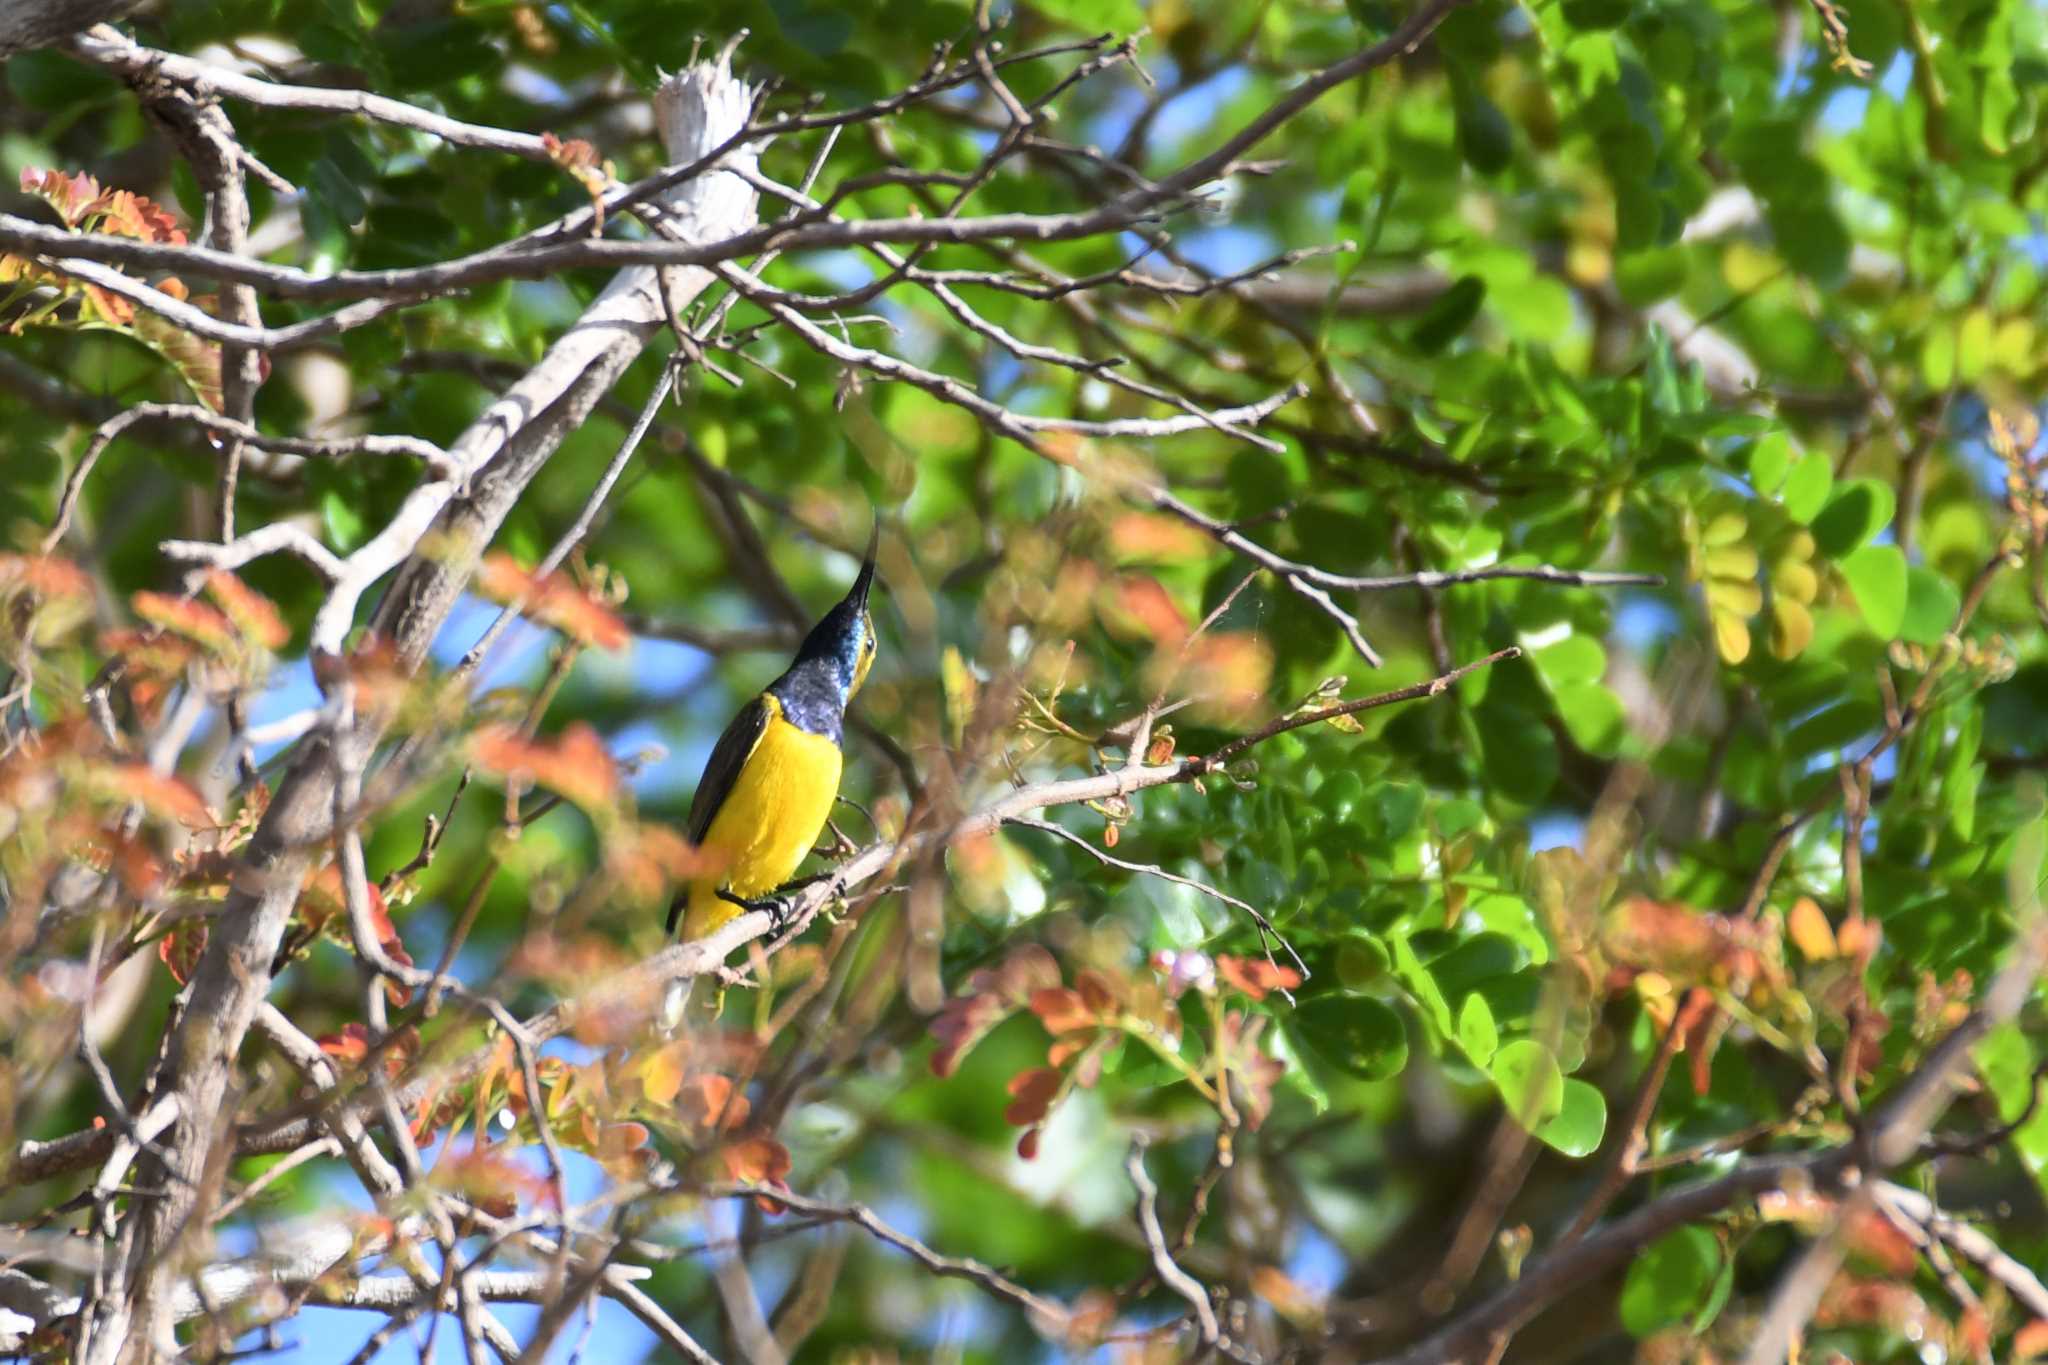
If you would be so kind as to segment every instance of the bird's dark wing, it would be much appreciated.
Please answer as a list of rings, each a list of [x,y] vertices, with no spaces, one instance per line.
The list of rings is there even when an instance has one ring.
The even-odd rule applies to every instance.
[[[701,844],[722,805],[735,786],[744,765],[765,733],[771,717],[770,703],[759,694],[732,719],[716,743],[697,786],[688,817],[688,837],[693,844]],[[676,897],[670,909],[668,928],[672,934],[690,894],[686,886]]]
[[[736,783],[743,767],[765,732],[770,718],[769,704],[763,696],[756,696],[731,721],[715,745],[694,794],[688,822],[688,836],[692,843],[701,844],[720,808]]]

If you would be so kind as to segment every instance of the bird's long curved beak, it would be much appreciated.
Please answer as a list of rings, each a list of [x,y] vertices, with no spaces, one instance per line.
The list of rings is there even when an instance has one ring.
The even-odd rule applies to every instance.
[[[874,577],[879,534],[879,517],[873,526],[861,569],[846,598],[857,610],[865,612]]]

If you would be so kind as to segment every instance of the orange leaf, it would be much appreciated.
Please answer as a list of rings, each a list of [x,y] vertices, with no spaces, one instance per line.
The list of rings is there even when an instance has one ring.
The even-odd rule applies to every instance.
[[[645,1148],[651,1139],[651,1132],[645,1125],[635,1121],[626,1121],[607,1124],[601,1129],[598,1155],[603,1158],[616,1158]]]
[[[1296,969],[1261,959],[1246,959],[1220,953],[1215,959],[1217,971],[1227,983],[1255,1000],[1263,1000],[1270,990],[1290,990],[1301,984],[1301,975]]]
[[[1076,987],[1086,1007],[1098,1017],[1105,1017],[1114,1013],[1118,1006],[1120,997],[1109,977],[1100,971],[1090,968],[1079,972],[1076,977]]]
[[[194,829],[212,828],[217,824],[198,791],[182,779],[157,772],[144,763],[111,765],[106,771],[106,782],[116,797],[140,804],[153,815],[172,820]]]
[[[226,616],[205,604],[151,591],[139,591],[130,598],[133,608],[138,616],[173,633],[187,637],[210,649],[221,649],[232,643],[235,635],[232,624]]]
[[[42,199],[54,209],[67,227],[76,227],[90,206],[101,197],[101,189],[95,178],[83,173],[73,176],[60,171],[25,167],[20,174],[20,187],[23,192]]]
[[[471,758],[481,767],[500,774],[523,776],[555,791],[589,811],[608,807],[616,797],[618,780],[616,768],[595,731],[580,722],[570,727],[555,744],[524,740],[511,725],[484,726],[470,740]]]
[[[1030,1008],[1049,1032],[1055,1035],[1094,1027],[1098,1021],[1094,1012],[1088,1008],[1078,991],[1062,987],[1038,990],[1031,995]]]
[[[622,621],[612,609],[581,588],[568,574],[558,571],[543,578],[534,577],[503,551],[489,554],[477,573],[476,586],[480,594],[507,605],[515,605],[526,614],[586,644],[609,650],[622,648],[632,637]]]
[[[339,1033],[324,1035],[319,1040],[319,1047],[322,1052],[335,1059],[352,1065],[359,1064],[369,1055],[369,1038],[366,1026],[358,1022],[350,1022]]]
[[[1867,965],[1881,943],[1883,934],[1881,925],[1859,916],[1844,920],[1836,931],[1836,944],[1842,956],[1861,965]]]
[[[582,139],[561,139],[551,132],[542,132],[543,149],[549,159],[566,169],[573,171],[592,169],[598,165],[597,151],[592,144]]]
[[[1165,561],[1182,561],[1199,557],[1208,552],[1209,542],[1204,534],[1178,518],[1159,514],[1131,511],[1116,518],[1109,528],[1109,542],[1119,558]]]
[[[90,599],[93,593],[90,576],[69,560],[53,556],[0,554],[0,587],[19,581],[42,598],[69,598]]]
[[[773,1138],[763,1134],[754,1134],[728,1143],[721,1149],[720,1156],[731,1179],[747,1183],[781,1186],[791,1172],[792,1162],[788,1150]]]
[[[678,1113],[686,1124],[696,1128],[709,1128],[714,1124],[724,1131],[742,1126],[750,1112],[750,1102],[745,1095],[737,1093],[730,1078],[714,1072],[708,1072],[687,1078],[677,1102]]]
[[[1141,575],[1125,575],[1116,580],[1106,607],[1107,623],[1122,633],[1147,639],[1165,648],[1176,648],[1187,636],[1189,628],[1186,618],[1157,579]]]
[[[250,588],[234,575],[220,570],[213,570],[207,576],[207,591],[245,637],[269,650],[276,651],[289,642],[290,631],[275,605],[266,597]]]
[[[653,1051],[642,1060],[639,1070],[642,1092],[650,1102],[662,1106],[670,1105],[680,1093],[684,1079],[687,1044],[679,1041]]]
[[[1064,1075],[1053,1067],[1038,1067],[1021,1072],[1011,1078],[1006,1087],[1013,1100],[1004,1110],[1004,1118],[1009,1123],[1026,1126],[1038,1124],[1045,1119],[1062,1085]]]
[[[1254,1294],[1270,1305],[1285,1318],[1298,1325],[1313,1325],[1322,1317],[1322,1305],[1319,1296],[1275,1266],[1261,1264],[1251,1274],[1251,1287]]]
[[[1839,951],[1835,934],[1825,914],[1811,897],[1800,897],[1787,917],[1787,932],[1803,956],[1810,962],[1818,962],[1834,958]]]
[[[1259,636],[1245,632],[1207,634],[1195,644],[1188,657],[1184,687],[1202,697],[1204,709],[1212,713],[1220,709],[1224,714],[1250,706],[1266,694],[1272,676],[1273,656],[1270,647]]]

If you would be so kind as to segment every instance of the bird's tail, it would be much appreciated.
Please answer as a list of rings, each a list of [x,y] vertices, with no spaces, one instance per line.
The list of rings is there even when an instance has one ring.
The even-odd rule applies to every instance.
[[[739,911],[738,907],[718,896],[716,881],[699,881],[691,884],[678,892],[671,904],[667,924],[668,933],[674,938],[680,922],[682,942],[709,935]],[[681,1026],[691,994],[692,980],[686,978],[668,983],[658,1015],[658,1026],[664,1035],[673,1036]]]

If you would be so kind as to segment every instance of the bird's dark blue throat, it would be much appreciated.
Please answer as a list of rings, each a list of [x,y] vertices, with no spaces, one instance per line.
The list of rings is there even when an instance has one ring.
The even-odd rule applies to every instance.
[[[766,689],[781,703],[785,719],[802,730],[843,742],[843,716],[857,677],[862,650],[870,626],[866,619],[866,607],[874,571],[872,545],[867,559],[850,592],[814,626],[801,645],[789,669]]]
[[[843,743],[843,721],[848,691],[840,678],[851,678],[851,665],[842,674],[839,662],[829,655],[799,659],[766,690],[780,702],[785,719],[798,728]]]

